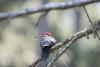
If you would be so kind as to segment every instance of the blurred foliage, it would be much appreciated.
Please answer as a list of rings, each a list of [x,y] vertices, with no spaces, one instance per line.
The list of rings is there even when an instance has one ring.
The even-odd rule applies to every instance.
[[[35,14],[27,16],[16,18],[6,22],[7,23],[2,23],[4,22],[0,21],[0,35],[1,39],[0,44],[0,67],[26,67],[30,64],[40,56],[40,50],[39,39],[35,39],[34,36],[38,36],[39,35],[38,31],[39,30],[34,28],[34,24],[38,18],[38,17],[40,13],[39,14]],[[83,9],[84,8],[80,8],[80,18],[79,20],[77,13],[79,12],[75,12],[76,10],[76,8],[72,8],[74,9],[62,10],[55,10],[48,13],[48,23],[49,33],[50,31],[53,35],[52,36],[56,38],[58,43],[59,42],[65,39],[66,37],[84,29],[85,28],[89,28],[87,27],[91,25],[90,24]],[[67,52],[69,52],[75,61],[77,65],[77,67],[100,67],[100,49],[99,51],[100,46],[99,41],[96,37],[96,39],[93,38],[93,35],[90,35],[90,39],[86,39],[86,37],[83,38],[79,40],[71,46]],[[0,12],[4,12],[16,10],[27,8],[32,8],[30,7],[38,6],[41,4],[41,0],[0,0]],[[100,19],[100,13],[99,15],[100,9],[100,3],[97,3],[86,6],[86,7],[93,22]],[[72,63],[70,59],[66,53],[64,55],[60,57],[58,61],[56,62],[55,66],[60,67],[65,67],[68,65],[71,67],[73,67]],[[57,2],[68,1],[70,0],[52,0],[48,2]],[[56,54],[52,53],[50,56],[50,58]],[[81,23],[76,23],[79,22]]]

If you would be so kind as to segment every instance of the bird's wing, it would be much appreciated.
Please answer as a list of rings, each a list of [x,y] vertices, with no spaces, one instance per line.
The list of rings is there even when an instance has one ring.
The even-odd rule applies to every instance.
[[[51,38],[47,38],[41,39],[41,40],[40,44],[43,49],[45,46],[52,46],[56,44],[56,40],[55,39],[50,37]]]
[[[40,42],[41,47],[44,48],[46,46],[50,46],[51,41],[44,39]]]

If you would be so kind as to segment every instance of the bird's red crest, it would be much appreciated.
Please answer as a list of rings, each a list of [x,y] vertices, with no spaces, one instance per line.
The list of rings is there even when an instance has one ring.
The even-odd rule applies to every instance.
[[[43,35],[45,35],[45,34],[50,36],[52,34],[48,32],[44,32]]]

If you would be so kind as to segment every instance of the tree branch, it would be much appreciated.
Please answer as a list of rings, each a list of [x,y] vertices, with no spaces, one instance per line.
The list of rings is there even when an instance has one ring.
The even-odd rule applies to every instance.
[[[49,67],[53,66],[54,62],[64,53],[65,53],[65,51],[72,45],[70,44],[74,43],[77,39],[76,35],[73,39],[72,37],[72,40],[67,43],[66,46],[58,51],[55,57],[52,58],[54,59],[50,60],[52,61],[48,63],[47,67]]]
[[[53,66],[54,62],[57,61],[58,58],[64,53],[65,53],[65,52],[74,42],[83,37],[87,35],[84,33],[88,32],[86,33],[90,34],[94,32],[93,30],[97,31],[98,30],[100,29],[100,20],[99,22],[92,27],[91,27],[88,29],[77,33],[73,35],[73,38],[64,46],[65,47],[59,50],[58,51],[55,57],[53,57],[53,59],[48,63],[47,67],[49,67]]]
[[[100,21],[97,22],[97,23],[92,26],[89,27],[89,28],[79,32],[70,36],[69,36],[63,41],[57,44],[53,47],[52,46],[52,51],[58,50],[60,48],[65,45],[67,45],[61,50],[59,50],[56,56],[57,57],[54,57],[51,61],[50,63],[49,61],[48,67],[52,66],[53,63],[66,51],[72,44],[72,43],[81,38],[87,36],[87,33],[89,35],[93,33],[95,32],[93,31],[97,31],[100,30]],[[41,62],[37,60],[41,60],[41,58],[39,58],[32,64],[34,64],[33,67],[39,63],[37,62]]]
[[[42,12],[39,17],[37,21],[36,20],[35,28],[37,28],[38,27],[40,23],[44,16],[45,17],[48,13],[50,11],[44,11],[46,12]]]
[[[41,57],[40,57],[30,65],[28,66],[30,67],[34,67],[41,61]]]
[[[65,2],[55,3],[51,3],[44,5],[40,5],[42,6],[32,8],[28,8],[21,10],[14,11],[10,12],[0,13],[0,20],[3,20],[8,18],[9,17],[15,18],[16,17],[23,16],[36,13],[45,11],[50,10],[56,10],[67,9],[76,7],[81,6],[82,6],[94,3],[99,2],[100,2],[100,0],[90,0],[86,1],[82,0],[84,1],[80,1],[72,2],[74,1]]]
[[[92,26],[93,24],[92,20],[91,20],[89,15],[87,11],[85,6],[83,6],[84,9],[88,19],[89,19],[89,21],[91,24]],[[97,32],[94,32],[94,38],[97,36],[100,41],[100,38]]]

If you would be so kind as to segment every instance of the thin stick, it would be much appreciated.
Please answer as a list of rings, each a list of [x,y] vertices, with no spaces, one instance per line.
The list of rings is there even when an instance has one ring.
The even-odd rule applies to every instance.
[[[41,13],[37,21],[36,20],[35,28],[39,26],[40,23],[44,16],[46,16],[48,14],[49,10],[46,11]]]
[[[90,23],[91,23],[92,26],[93,24],[87,11],[84,5],[83,7],[88,18]]]
[[[69,57],[72,61],[74,63],[75,67],[77,67],[77,65],[71,55],[67,52],[66,52]]]
[[[83,6],[83,7],[88,18],[90,23],[91,23],[92,27],[93,25],[93,24],[87,11],[85,6]],[[94,37],[96,35],[100,41],[100,38],[97,32],[95,30],[94,32]]]

